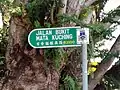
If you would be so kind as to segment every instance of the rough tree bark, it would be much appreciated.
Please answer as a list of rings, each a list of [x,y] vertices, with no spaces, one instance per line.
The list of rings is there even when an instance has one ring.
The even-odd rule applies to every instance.
[[[52,67],[49,67],[47,72],[44,66],[44,60],[43,53],[40,52],[39,55],[37,52],[36,54],[36,49],[31,48],[27,48],[27,39],[26,35],[30,32],[28,31],[31,30],[31,26],[30,28],[31,23],[26,19],[29,19],[25,17],[21,17],[13,16],[11,19],[10,23],[9,40],[8,49],[6,54],[6,58],[7,68],[10,70],[9,79],[7,83],[4,87],[3,90],[58,90],[59,79],[59,75],[57,71]]]

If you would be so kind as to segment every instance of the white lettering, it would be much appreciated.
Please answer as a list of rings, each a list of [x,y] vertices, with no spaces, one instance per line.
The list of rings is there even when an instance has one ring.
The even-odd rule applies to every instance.
[[[70,35],[52,35],[52,40],[59,40],[68,39],[72,39],[73,38],[72,34],[68,34]]]
[[[55,44],[58,44],[58,41],[55,41]]]
[[[61,34],[59,35],[64,34],[69,34],[69,29],[64,29],[66,30],[56,30],[56,34]]]
[[[48,40],[48,36],[44,36],[46,35],[42,36],[36,36],[36,41],[47,40]]]
[[[45,42],[46,45],[49,45],[49,42]]]
[[[39,46],[39,42],[37,42],[37,46]]]
[[[40,30],[38,31],[37,31],[36,35],[52,35],[52,30]]]
[[[41,42],[42,47],[44,44],[44,42]]]
[[[52,40],[55,40],[55,36],[53,34],[52,36]]]
[[[59,41],[59,44],[63,44],[62,41]]]
[[[53,45],[53,41],[52,42],[51,40],[50,45]]]

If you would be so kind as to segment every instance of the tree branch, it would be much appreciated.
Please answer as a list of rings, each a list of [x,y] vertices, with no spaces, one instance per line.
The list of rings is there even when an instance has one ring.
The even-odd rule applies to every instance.
[[[84,5],[86,7],[90,6],[92,4],[96,1],[98,0],[87,0]]]
[[[111,26],[113,22],[118,22],[118,21],[120,18],[120,13],[117,12],[120,12],[120,6],[119,6],[113,11],[111,11],[105,15],[107,15],[107,17],[104,17],[102,20],[103,23],[106,23],[105,26],[107,28]]]
[[[63,14],[66,13],[67,1],[69,0],[61,0],[61,4],[62,3],[64,7],[59,7],[59,14]]]
[[[103,63],[105,62],[101,62],[101,63],[94,74],[95,77],[94,78],[90,78],[89,81],[89,90],[93,90],[98,83],[106,72],[107,72],[108,69],[114,60],[116,58],[113,56],[114,57],[110,57],[108,61],[107,59],[107,62]],[[110,51],[108,52],[111,53],[119,53],[120,55],[120,34],[117,39],[113,45]]]
[[[50,16],[51,20],[50,18],[52,24],[54,24],[55,23],[54,18],[54,12],[55,4],[55,0],[51,9]]]

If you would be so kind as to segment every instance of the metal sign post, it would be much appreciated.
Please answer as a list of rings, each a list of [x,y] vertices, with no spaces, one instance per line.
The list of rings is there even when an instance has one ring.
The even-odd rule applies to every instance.
[[[82,75],[83,87],[82,86],[83,90],[88,90],[88,79],[87,66],[87,46],[86,37],[87,39],[85,31],[81,31],[80,36],[81,36],[82,44]]]
[[[82,75],[83,81],[83,90],[88,90],[88,79],[87,66],[87,43],[83,41],[82,48],[82,66],[83,64],[82,69],[83,77]]]

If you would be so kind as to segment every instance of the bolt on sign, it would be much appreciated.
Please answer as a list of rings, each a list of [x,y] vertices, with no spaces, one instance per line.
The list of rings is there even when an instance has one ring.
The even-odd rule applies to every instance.
[[[84,39],[88,44],[89,42],[89,32],[88,28],[72,27],[61,27],[59,28],[44,28],[36,29],[32,30],[28,36],[28,41],[30,45],[34,48],[48,48],[63,47],[70,47],[77,46],[81,46],[82,40],[83,37]]]

